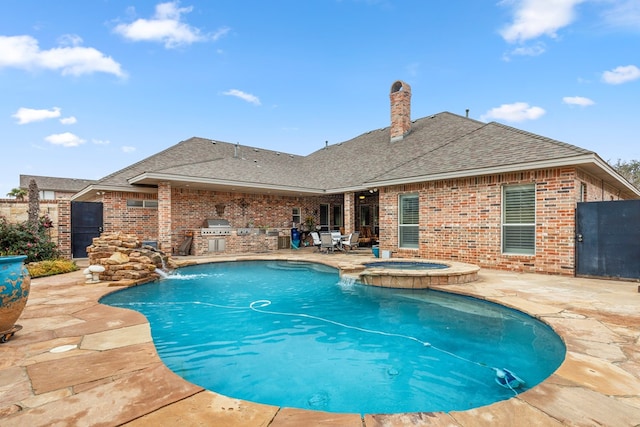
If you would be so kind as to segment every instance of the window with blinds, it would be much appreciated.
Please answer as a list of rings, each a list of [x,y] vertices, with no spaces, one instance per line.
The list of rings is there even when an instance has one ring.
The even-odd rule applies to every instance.
[[[419,234],[419,209],[418,194],[409,194],[407,195],[400,195],[399,202],[399,247],[404,248],[418,248]]]
[[[514,254],[524,254],[531,255],[535,254],[535,185],[510,186],[503,187],[502,243],[502,249],[503,253]]]

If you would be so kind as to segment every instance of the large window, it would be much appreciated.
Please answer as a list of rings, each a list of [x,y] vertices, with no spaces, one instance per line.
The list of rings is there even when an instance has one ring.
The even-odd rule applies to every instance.
[[[399,247],[404,248],[418,248],[419,232],[419,203],[417,194],[409,194],[407,195],[401,195],[399,199]]]
[[[507,186],[503,187],[502,242],[502,249],[503,253],[512,254],[524,254],[531,255],[535,254],[535,185],[529,185]]]

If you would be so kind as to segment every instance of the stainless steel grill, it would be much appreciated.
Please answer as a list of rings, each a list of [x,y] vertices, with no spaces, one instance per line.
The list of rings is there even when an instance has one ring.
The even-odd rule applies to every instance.
[[[231,227],[229,221],[222,219],[205,219],[201,231],[201,235],[231,235]]]

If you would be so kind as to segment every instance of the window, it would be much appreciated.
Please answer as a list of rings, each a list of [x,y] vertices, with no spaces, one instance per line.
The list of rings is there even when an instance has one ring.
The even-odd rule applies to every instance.
[[[332,208],[333,214],[332,218],[333,222],[333,230],[338,230],[343,226],[342,209],[342,205],[333,205]]]
[[[417,194],[409,194],[407,195],[401,195],[399,199],[399,247],[404,248],[418,248],[419,234],[419,200]]]
[[[54,191],[48,190],[40,190],[39,193],[39,199],[44,200],[53,200],[55,199],[55,195]]]
[[[519,186],[503,186],[502,242],[502,249],[503,253],[532,255],[535,254],[535,185],[523,185]]]
[[[294,227],[298,226],[298,228],[301,224],[301,210],[299,207],[296,207],[292,208],[292,219],[293,225]]]
[[[359,221],[360,226],[370,226],[369,221],[370,213],[369,206],[367,205],[360,205],[360,223]]]
[[[158,201],[154,200],[146,200],[128,199],[127,202],[127,207],[131,208],[132,207],[136,207],[143,208],[141,207],[150,208],[157,208],[158,206]]]
[[[325,204],[320,204],[320,223],[321,231],[329,231],[329,205]]]

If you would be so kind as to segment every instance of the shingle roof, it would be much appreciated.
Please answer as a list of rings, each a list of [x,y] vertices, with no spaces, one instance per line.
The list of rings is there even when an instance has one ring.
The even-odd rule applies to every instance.
[[[489,124],[446,112],[413,121],[410,133],[400,141],[390,142],[389,128],[378,129],[341,143],[330,145],[305,156],[301,156],[196,137],[190,138],[100,180],[96,187],[134,187],[129,182],[134,178],[136,183],[152,185],[161,180],[188,182],[225,184],[229,186],[256,187],[263,186],[284,191],[302,190],[313,193],[340,192],[367,188],[378,183],[424,180],[448,173],[479,175],[501,167],[526,169],[528,165],[560,160],[570,161],[581,156],[597,156],[591,151],[493,122]]]
[[[30,184],[31,179],[35,179],[37,185],[39,190],[47,190],[72,193],[80,191],[87,186],[97,182],[98,181],[93,180],[70,178],[53,177],[29,175],[20,175],[20,188],[28,189]]]

